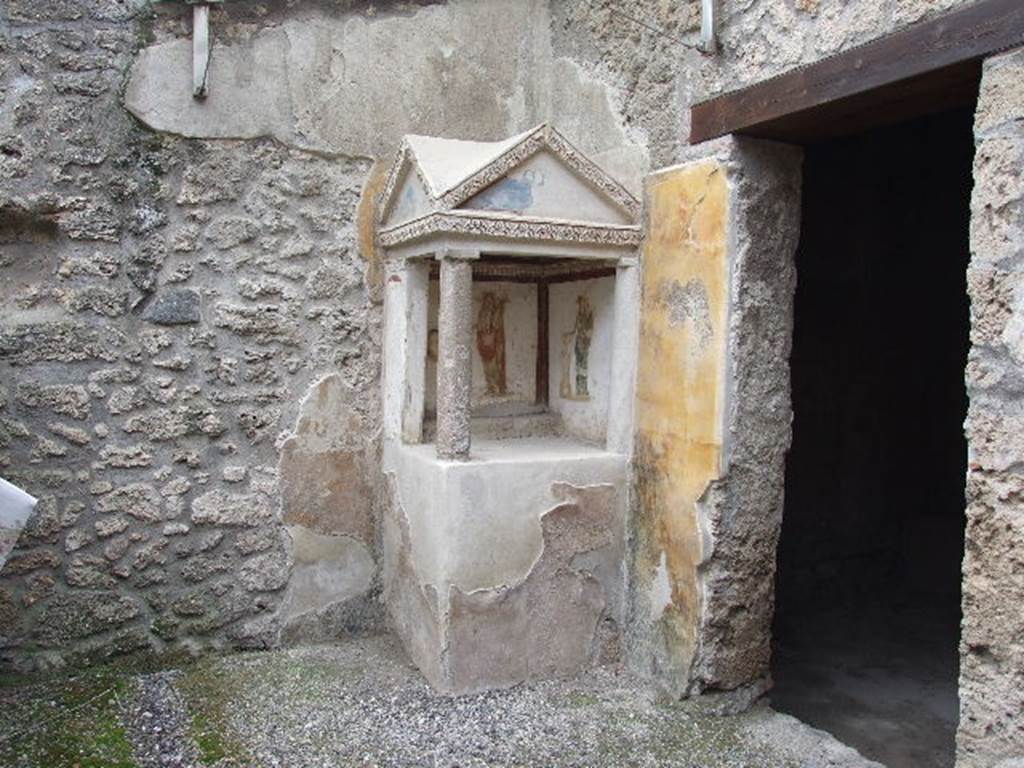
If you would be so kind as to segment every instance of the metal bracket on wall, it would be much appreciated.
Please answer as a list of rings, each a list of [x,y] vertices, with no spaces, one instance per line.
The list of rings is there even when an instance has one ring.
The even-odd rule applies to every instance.
[[[223,0],[185,0],[193,7],[193,98],[202,99],[208,95],[208,83],[211,49],[211,40],[209,30],[209,14],[210,6]]]

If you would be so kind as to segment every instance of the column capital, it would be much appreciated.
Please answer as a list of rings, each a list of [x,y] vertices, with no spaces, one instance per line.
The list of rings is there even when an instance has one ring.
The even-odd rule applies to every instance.
[[[408,266],[405,260],[393,259],[387,259],[383,261],[384,274],[387,279],[395,275],[401,275],[406,272]]]
[[[448,248],[435,252],[434,257],[437,261],[453,260],[462,261],[471,261],[480,259],[480,253],[478,250],[460,249],[452,249]]]

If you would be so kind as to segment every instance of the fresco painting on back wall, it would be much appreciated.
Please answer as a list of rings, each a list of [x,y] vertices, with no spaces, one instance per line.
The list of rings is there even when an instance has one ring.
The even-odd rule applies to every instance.
[[[477,319],[476,338],[477,348],[483,365],[488,395],[502,395],[506,394],[505,316],[505,307],[508,302],[507,297],[489,291],[484,293]]]
[[[576,400],[588,400],[590,396],[589,391],[589,362],[590,346],[594,328],[594,313],[587,296],[581,294],[577,298],[577,309],[573,328],[563,334],[562,365],[562,374],[560,388],[562,398]]]

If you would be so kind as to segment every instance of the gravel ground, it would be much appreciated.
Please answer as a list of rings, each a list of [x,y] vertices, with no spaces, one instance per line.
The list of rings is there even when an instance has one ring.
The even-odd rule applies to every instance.
[[[117,731],[131,747],[133,761],[115,763],[143,768],[198,766],[222,768],[340,768],[345,766],[459,768],[659,766],[685,768],[862,768],[872,765],[827,736],[762,706],[738,717],[707,714],[701,701],[666,702],[644,684],[613,665],[593,670],[578,678],[530,684],[503,691],[453,698],[435,694],[406,659],[394,638],[379,636],[353,639],[334,645],[204,658],[173,671],[144,674],[125,672],[125,681],[104,684],[122,691],[117,701],[122,729]],[[0,704],[8,704],[8,712],[0,712],[0,764],[29,768],[109,766],[115,762],[91,759],[88,743],[77,745],[78,760],[54,762],[51,755],[38,758],[22,736],[10,739],[14,724],[31,722],[40,698],[53,697],[53,687],[8,685],[0,690]],[[17,762],[4,762],[6,740],[9,756],[17,756]],[[47,727],[63,731],[59,718]]]
[[[180,677],[180,672],[167,671],[140,675],[135,678],[134,694],[123,707],[122,717],[127,729],[127,735],[133,747],[133,755],[140,768],[182,768],[201,764],[199,751],[191,736],[191,719],[184,702],[174,686],[174,681]]]

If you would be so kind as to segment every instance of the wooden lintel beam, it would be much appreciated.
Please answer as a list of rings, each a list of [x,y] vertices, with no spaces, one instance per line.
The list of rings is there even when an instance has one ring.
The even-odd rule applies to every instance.
[[[1024,0],[979,0],[969,6],[917,24],[817,62],[740,90],[725,94],[692,106],[690,143],[694,144],[731,133],[756,133],[759,126],[935,71],[978,60],[995,53],[1024,45]]]

